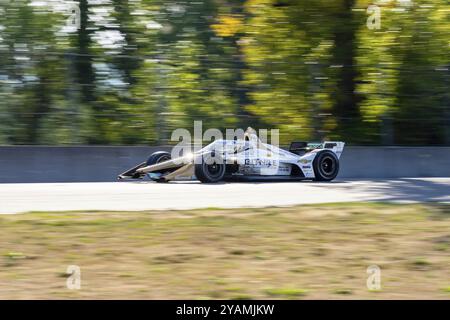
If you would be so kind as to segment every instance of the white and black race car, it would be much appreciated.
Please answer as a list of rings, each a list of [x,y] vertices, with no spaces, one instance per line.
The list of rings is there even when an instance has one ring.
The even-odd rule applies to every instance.
[[[288,151],[276,146],[261,142],[252,131],[247,130],[244,139],[236,140],[217,140],[196,152],[179,157],[172,158],[171,153],[163,151],[156,152],[149,157],[147,161],[136,166],[119,175],[118,179],[141,179],[147,176],[152,180],[159,182],[167,182],[176,180],[197,179],[204,183],[213,183],[221,181],[233,181],[237,180],[252,181],[299,180],[332,181],[339,173],[339,160],[344,148],[345,142],[327,141],[320,143],[292,142]]]

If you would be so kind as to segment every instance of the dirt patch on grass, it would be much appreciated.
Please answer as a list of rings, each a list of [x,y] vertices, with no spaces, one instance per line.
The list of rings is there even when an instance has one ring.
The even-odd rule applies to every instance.
[[[378,203],[315,205],[281,208],[221,210],[216,208],[189,211],[36,213],[0,217],[0,299],[84,298],[163,299],[315,299],[349,299],[428,298],[449,299],[450,273],[450,211],[448,205],[436,204],[399,205]],[[366,286],[367,275],[366,270],[369,265],[378,265],[381,269],[381,291],[369,291]],[[66,289],[66,269],[70,264],[81,267],[81,290]]]

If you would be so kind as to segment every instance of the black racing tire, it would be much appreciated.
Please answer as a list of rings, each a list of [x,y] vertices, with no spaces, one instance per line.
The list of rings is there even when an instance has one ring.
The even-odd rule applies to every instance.
[[[327,150],[319,152],[316,156],[313,162],[313,167],[315,175],[315,181],[331,181],[337,177],[339,170],[339,160],[335,153]]]
[[[222,161],[217,161],[220,163],[209,163],[205,157],[201,157],[200,163],[195,163],[195,174],[198,180],[204,183],[217,183],[223,179],[226,172],[226,164]]]
[[[147,166],[152,165],[172,159],[171,158],[171,154],[168,152],[163,151],[159,151],[150,155],[146,162],[146,164]]]
[[[163,162],[169,160],[171,160],[171,154],[168,152],[163,151],[159,151],[150,155],[146,162],[146,166],[152,165]],[[164,179],[156,180],[149,174],[146,175],[152,180],[159,182],[166,182]],[[162,170],[158,173],[165,174],[171,171],[169,170]]]

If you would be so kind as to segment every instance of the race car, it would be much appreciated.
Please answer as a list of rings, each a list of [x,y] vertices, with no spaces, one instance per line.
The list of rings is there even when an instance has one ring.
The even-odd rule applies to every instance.
[[[216,140],[205,147],[195,152],[172,158],[171,153],[163,151],[154,152],[147,160],[119,175],[117,179],[141,179],[146,176],[157,182],[168,182],[178,180],[196,179],[204,183],[216,183],[220,181],[261,181],[300,180],[331,181],[337,177],[339,170],[339,159],[346,143],[335,141],[326,141],[322,143],[292,142],[288,150],[283,149],[276,146],[261,142],[253,129],[248,128],[243,139],[225,140]]]

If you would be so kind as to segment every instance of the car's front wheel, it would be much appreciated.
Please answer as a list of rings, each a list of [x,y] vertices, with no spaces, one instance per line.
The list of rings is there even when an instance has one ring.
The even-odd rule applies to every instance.
[[[152,165],[163,162],[169,160],[171,160],[171,154],[168,152],[163,151],[159,151],[150,155],[146,162],[146,164],[147,166]]]
[[[195,164],[195,174],[198,180],[204,183],[214,183],[218,182],[222,180],[225,174],[226,170],[226,164],[220,159],[214,159],[207,157],[201,157],[203,158],[199,161],[200,163]]]
[[[315,158],[313,162],[313,167],[315,175],[315,181],[330,181],[336,178],[339,171],[339,160],[333,152],[325,150],[318,153]]]
[[[168,152],[163,151],[159,151],[150,155],[146,162],[147,167],[148,166],[153,165],[166,161],[171,160],[171,154]],[[160,177],[171,170],[162,170],[158,172],[152,172],[147,174],[148,177],[152,180],[159,182],[166,182]]]

